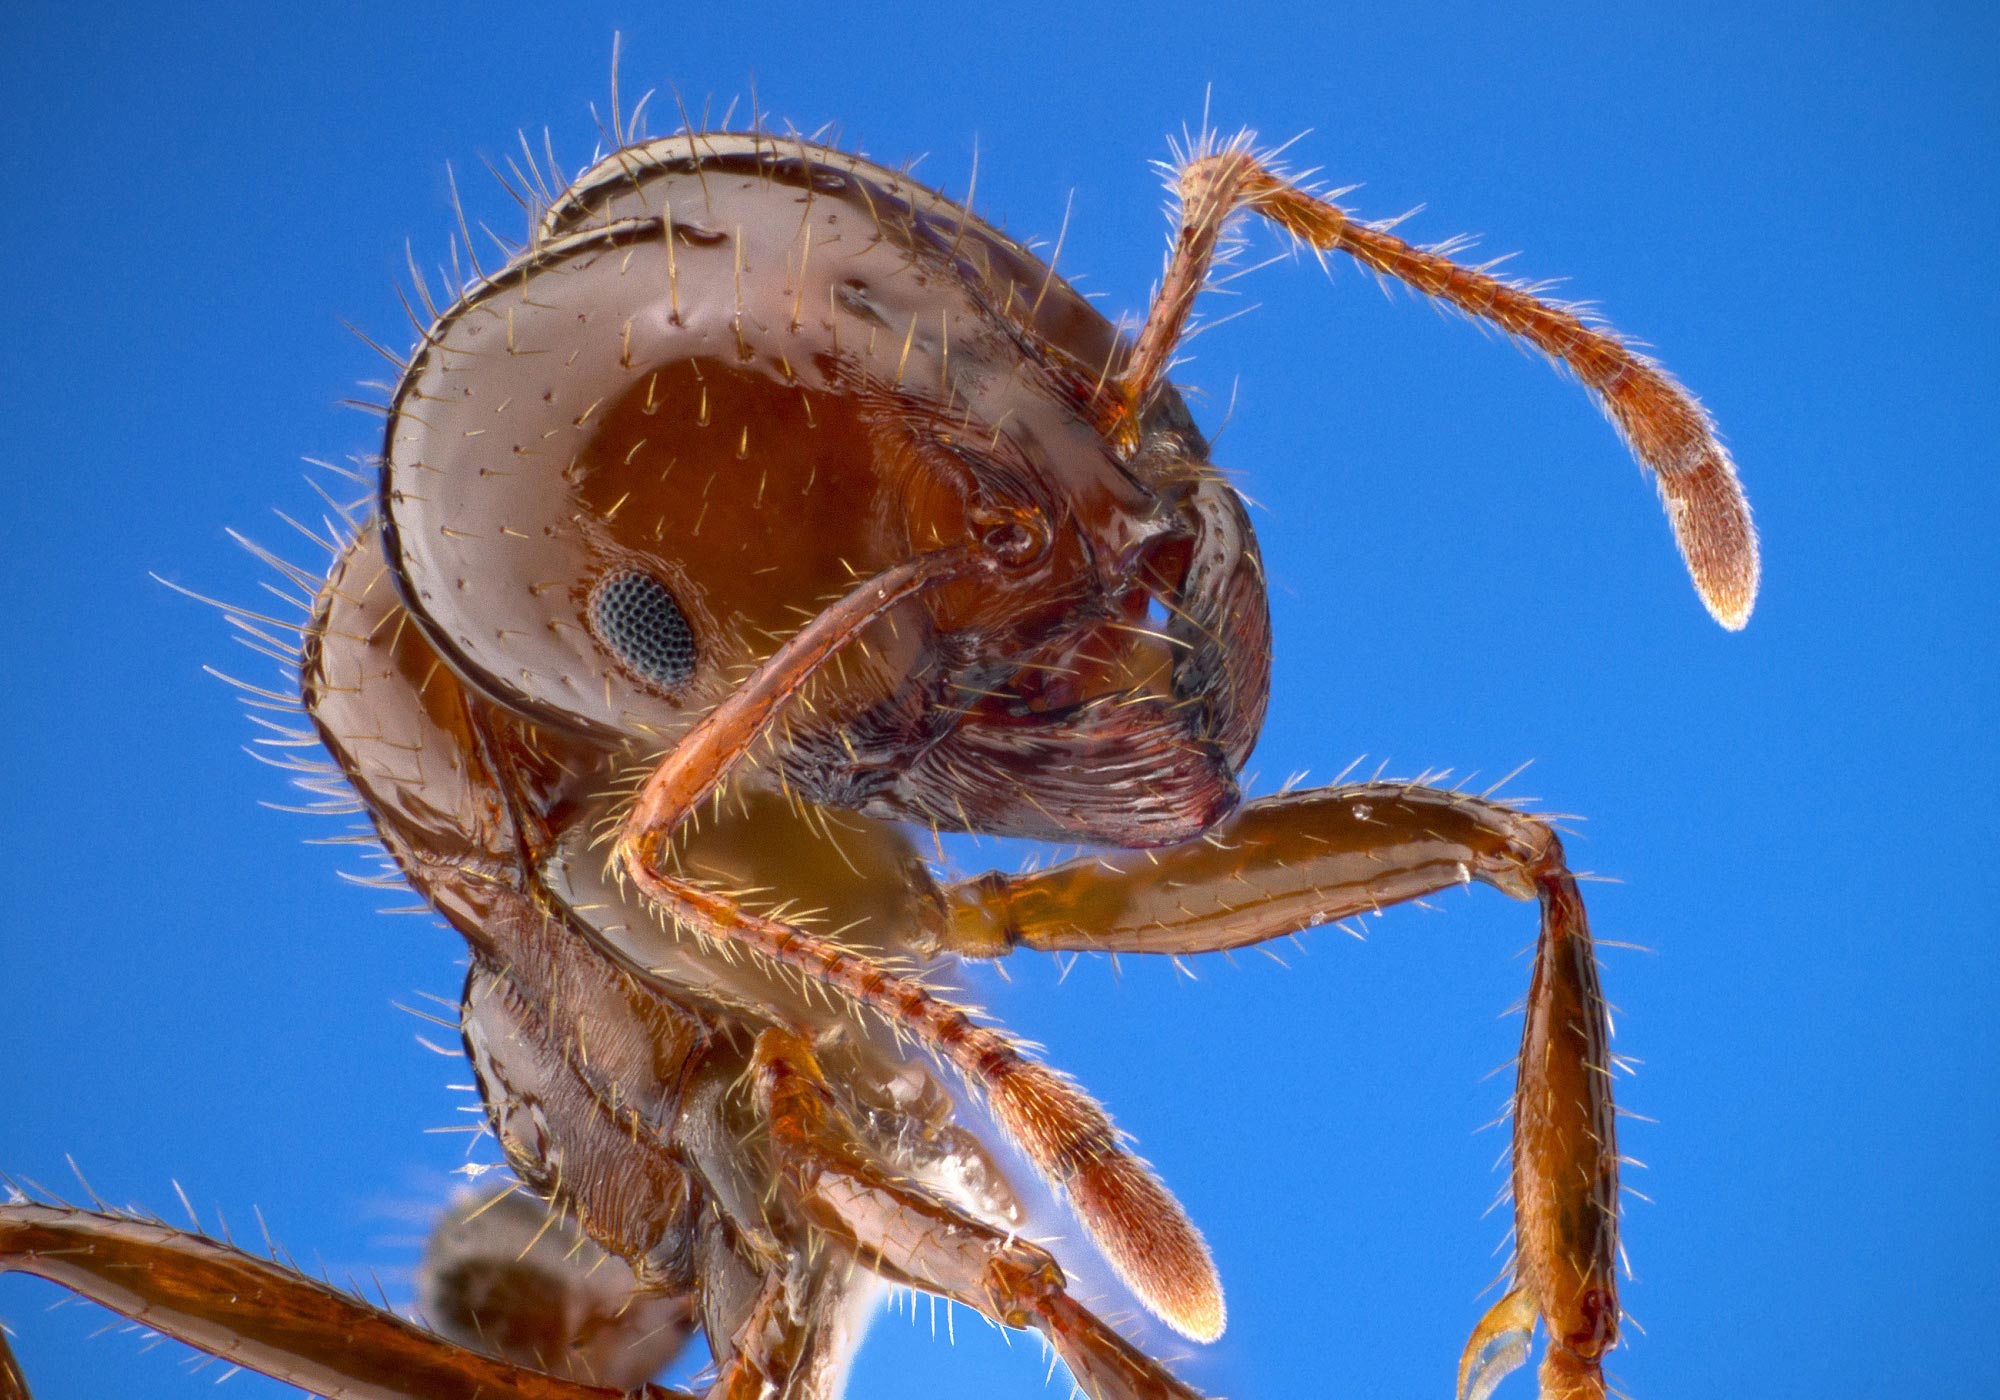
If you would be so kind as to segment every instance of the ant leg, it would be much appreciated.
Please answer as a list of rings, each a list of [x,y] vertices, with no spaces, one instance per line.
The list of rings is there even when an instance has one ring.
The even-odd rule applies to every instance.
[[[619,1400],[630,1393],[651,1400],[689,1400],[650,1384],[632,1393],[579,1384],[463,1349],[405,1320],[269,1260],[255,1258],[226,1244],[140,1218],[30,1202],[0,1203],[0,1270],[31,1273],[66,1287],[134,1321],[235,1364],[314,1393],[352,1400],[468,1400],[504,1395],[522,1400]],[[25,1383],[0,1360],[0,1398],[26,1400]]]
[[[1525,1356],[1537,1314],[1551,1339],[1541,1372],[1544,1400],[1603,1396],[1600,1360],[1616,1341],[1617,1169],[1607,1018],[1584,907],[1554,830],[1535,817],[1466,795],[1415,786],[1373,783],[1282,795],[1247,804],[1200,839],[1161,851],[1105,854],[1021,877],[990,874],[951,888],[942,950],[968,957],[1000,956],[1016,948],[1181,954],[1240,947],[1476,880],[1541,904],[1541,931],[1528,999],[1514,1103],[1515,1288],[1481,1322],[1460,1363],[1460,1395],[1479,1400]]]
[[[1181,1207],[1145,1164],[1125,1148],[1105,1110],[1078,1086],[1030,1056],[1013,1040],[909,976],[789,921],[749,909],[729,895],[672,871],[668,838],[761,739],[769,739],[786,706],[832,656],[896,603],[934,584],[962,577],[984,566],[967,551],[948,549],[879,574],[828,608],[782,646],[678,743],[645,783],[616,840],[612,859],[658,909],[683,929],[723,950],[745,950],[795,971],[856,1008],[865,1008],[954,1067],[988,1099],[1001,1125],[1054,1185],[1068,1193],[1082,1222],[1118,1272],[1156,1314],[1194,1340],[1211,1341],[1223,1331],[1225,1312],[1220,1283],[1203,1239]]]
[[[768,1275],[751,1311],[731,1338],[732,1353],[707,1393],[706,1400],[758,1400],[765,1395],[784,1395],[802,1347],[801,1330],[788,1315],[784,1275]]]
[[[788,1031],[773,1029],[760,1033],[751,1070],[781,1183],[811,1224],[847,1245],[870,1270],[887,1279],[964,1303],[1005,1328],[1034,1328],[1046,1337],[1090,1400],[1200,1400],[1199,1396],[1070,1297],[1060,1266],[1046,1250],[983,1223],[894,1171],[866,1148],[835,1102],[806,1040]]]
[[[1474,319],[1500,327],[1569,369],[1597,397],[1639,463],[1655,474],[1677,542],[1703,603],[1721,624],[1733,630],[1746,625],[1760,580],[1758,554],[1751,516],[1732,462],[1705,410],[1676,380],[1619,336],[1577,312],[1451,258],[1445,250],[1417,248],[1298,186],[1249,149],[1246,137],[1217,148],[1209,142],[1177,170],[1172,186],[1181,201],[1179,227],[1166,275],[1119,380],[1101,409],[1108,428],[1128,451],[1136,445],[1140,420],[1165,377],[1233,213],[1252,209],[1318,252],[1342,251],[1381,276],[1394,278]]]
[[[744,1317],[729,1336],[727,1354],[703,1400],[835,1400],[858,1339],[848,1336],[851,1278],[841,1262],[823,1254],[818,1259],[797,1258],[789,1271],[768,1272]]]
[[[7,1342],[4,1326],[0,1326],[0,1400],[31,1400],[25,1377]]]

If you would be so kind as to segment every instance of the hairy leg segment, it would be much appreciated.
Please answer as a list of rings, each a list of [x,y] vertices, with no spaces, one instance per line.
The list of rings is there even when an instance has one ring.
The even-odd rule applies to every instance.
[[[1463,794],[1405,785],[1375,783],[1289,794],[1248,803],[1202,839],[1162,851],[1106,854],[1024,876],[988,875],[952,888],[942,950],[973,958],[1002,956],[1017,949],[1186,954],[1242,947],[1477,880],[1540,905],[1542,916],[1513,1097],[1513,1162],[1516,1244],[1513,1287],[1477,1326],[1460,1364],[1460,1397],[1479,1400],[1524,1359],[1538,1317],[1550,1339],[1540,1373],[1544,1400],[1603,1396],[1602,1358],[1616,1342],[1619,1319],[1616,1281],[1618,1172],[1607,1017],[1584,907],[1555,832],[1538,818]]]
[[[783,1187],[814,1226],[842,1244],[879,1276],[968,1305],[1002,1327],[1035,1329],[1046,1338],[1091,1400],[1199,1400],[1198,1396],[1069,1296],[1063,1272],[1047,1250],[979,1221],[917,1183],[902,1177],[868,1149],[843,1115],[806,1041],[785,1030],[768,1030],[758,1040],[752,1066],[758,1103],[768,1125],[772,1153]]]
[[[333,1400],[488,1400],[501,1395],[522,1400],[692,1400],[679,1393],[648,1384],[635,1392],[579,1383],[469,1350],[275,1261],[258,1258],[227,1244],[141,1218],[24,1201],[0,1205],[0,1272],[19,1271],[46,1278],[150,1328],[230,1362]],[[0,1344],[0,1400],[28,1400],[27,1384]]]

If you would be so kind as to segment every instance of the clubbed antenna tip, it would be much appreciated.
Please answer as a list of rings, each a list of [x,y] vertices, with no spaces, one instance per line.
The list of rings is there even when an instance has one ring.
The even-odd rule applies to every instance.
[[[1173,183],[1179,196],[1178,229],[1165,278],[1104,409],[1112,440],[1128,453],[1137,446],[1139,421],[1165,379],[1175,347],[1183,340],[1193,304],[1208,278],[1230,217],[1240,210],[1254,210],[1318,252],[1341,251],[1381,276],[1395,279],[1474,320],[1496,326],[1569,369],[1596,396],[1642,466],[1656,474],[1678,543],[1703,601],[1717,621],[1733,631],[1744,627],[1754,605],[1759,576],[1758,553],[1747,501],[1706,411],[1669,374],[1595,319],[1451,258],[1448,248],[1420,249],[1391,234],[1385,225],[1360,223],[1337,205],[1277,170],[1246,134],[1222,145],[1205,138],[1183,155]]]
[[[1749,507],[1729,459],[1713,441],[1694,470],[1674,474],[1661,472],[1662,496],[1674,534],[1701,599],[1715,620],[1732,632],[1744,628],[1755,605],[1760,579],[1760,557]]]

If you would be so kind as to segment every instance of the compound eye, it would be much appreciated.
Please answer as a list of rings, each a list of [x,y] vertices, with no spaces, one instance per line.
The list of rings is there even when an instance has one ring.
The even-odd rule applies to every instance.
[[[632,571],[609,575],[596,586],[590,600],[590,621],[597,636],[636,676],[668,689],[679,689],[694,677],[697,657],[694,630],[671,590],[650,574]]]

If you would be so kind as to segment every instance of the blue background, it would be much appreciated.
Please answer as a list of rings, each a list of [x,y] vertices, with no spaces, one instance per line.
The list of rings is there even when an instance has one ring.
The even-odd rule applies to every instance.
[[[1404,231],[1423,241],[1471,230],[1649,342],[1714,410],[1741,463],[1766,543],[1767,591],[1747,633],[1724,635],[1694,602],[1648,486],[1582,394],[1538,363],[1344,267],[1279,263],[1239,285],[1260,308],[1201,339],[1186,371],[1224,463],[1257,500],[1279,636],[1273,716],[1253,764],[1268,789],[1296,770],[1531,770],[1509,789],[1588,816],[1575,860],[1618,881],[1589,888],[1605,954],[1621,1049],[1645,1064],[1621,1089],[1632,1156],[1630,1340],[1614,1367],[1633,1396],[1990,1394],[1996,1373],[1996,953],[1983,814],[1994,790],[1996,61],[2000,29],[1991,6],[1515,5],[905,9],[843,21],[828,6],[348,5],[296,19],[267,6],[63,7],[15,2],[0,20],[0,169],[11,213],[0,376],[8,489],[0,720],[12,902],[0,940],[0,1168],[71,1191],[67,1152],[108,1198],[178,1215],[170,1179],[254,1240],[253,1205],[285,1247],[404,1295],[420,1237],[463,1155],[463,1068],[424,1054],[391,1002],[456,991],[456,940],[336,881],[324,824],[259,808],[287,790],[237,751],[251,734],[202,662],[262,680],[269,669],[148,570],[220,597],[255,599],[260,572],[221,533],[228,524],[310,561],[271,505],[317,520],[296,459],[369,451],[375,425],[334,402],[385,369],[340,323],[407,344],[395,294],[406,237],[428,264],[446,253],[450,160],[476,214],[516,226],[477,161],[547,123],[571,169],[589,157],[615,28],[626,31],[626,91],[671,83],[717,112],[752,83],[774,119],[818,128],[961,195],[977,144],[980,209],[1018,234],[1053,239],[1075,194],[1062,266],[1113,311],[1142,308],[1167,236],[1150,159],[1202,112],[1288,138],[1371,218],[1431,203]],[[1324,930],[1267,959],[1206,960],[1193,983],[1164,965],[1022,963],[974,980],[1013,1023],[1104,1096],[1208,1230],[1231,1294],[1232,1328],[1185,1371],[1216,1395],[1441,1396],[1496,1261],[1497,1111],[1533,916],[1486,891],[1372,921],[1366,944]],[[150,1354],[40,1283],[5,1281],[0,1306],[43,1397],[206,1395],[176,1347]],[[919,1311],[877,1323],[851,1389],[856,1398],[1043,1392],[1039,1350],[959,1317],[954,1349]],[[282,1393],[242,1376],[233,1396]]]

